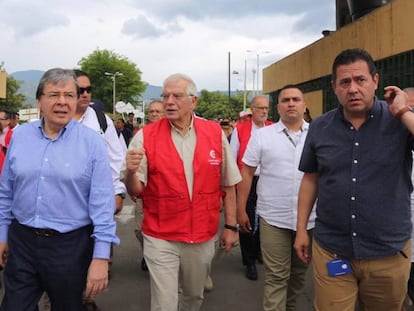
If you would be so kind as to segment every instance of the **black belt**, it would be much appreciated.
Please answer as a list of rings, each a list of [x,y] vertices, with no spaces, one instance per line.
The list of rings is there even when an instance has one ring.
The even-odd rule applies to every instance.
[[[56,230],[48,228],[33,228],[27,227],[30,228],[36,235],[44,237],[49,237],[62,235],[65,233],[62,233]]]
[[[21,224],[16,221],[17,224],[21,227],[34,233],[38,236],[43,237],[52,237],[61,236],[73,233],[79,230],[92,228],[92,225],[88,225],[68,232],[63,233],[51,228],[36,228],[24,225]]]
[[[49,228],[36,228],[20,224],[21,223],[16,223],[20,226],[25,229],[34,233],[38,236],[45,237],[50,237],[63,235],[66,233],[62,233],[56,230]]]

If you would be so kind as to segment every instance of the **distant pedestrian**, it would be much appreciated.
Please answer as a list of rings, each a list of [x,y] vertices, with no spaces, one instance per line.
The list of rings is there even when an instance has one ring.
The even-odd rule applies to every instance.
[[[242,262],[245,267],[245,275],[248,280],[257,280],[258,277],[256,265],[256,261],[262,262],[260,243],[260,230],[256,210],[257,197],[256,188],[260,172],[259,166],[254,173],[253,179],[250,185],[247,201],[242,205],[238,205],[238,220],[248,225],[249,230],[240,232],[240,246],[242,257]],[[254,132],[273,123],[268,120],[269,105],[269,101],[266,96],[260,95],[253,98],[251,104],[251,117],[247,120],[238,124],[231,134],[230,145],[234,156],[237,162],[240,171],[243,166],[243,159],[249,140]]]
[[[129,146],[130,141],[132,137],[132,133],[129,127],[124,126],[126,125],[125,121],[121,118],[118,118],[116,121],[116,128],[118,136],[123,138],[127,147]]]

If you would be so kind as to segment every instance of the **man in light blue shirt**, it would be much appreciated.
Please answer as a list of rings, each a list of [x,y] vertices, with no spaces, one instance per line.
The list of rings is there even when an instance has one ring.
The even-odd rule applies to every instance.
[[[18,311],[35,310],[42,293],[46,290],[51,300],[52,310],[82,310],[82,293],[86,288],[86,295],[93,298],[105,289],[108,283],[108,263],[111,243],[119,244],[119,240],[115,234],[116,226],[113,219],[114,207],[114,193],[110,168],[105,144],[97,133],[73,120],[79,94],[76,78],[71,70],[55,68],[46,72],[39,83],[36,95],[42,119],[19,127],[14,134],[6,158],[0,180],[0,266],[5,267],[4,274],[5,294],[0,309]]]

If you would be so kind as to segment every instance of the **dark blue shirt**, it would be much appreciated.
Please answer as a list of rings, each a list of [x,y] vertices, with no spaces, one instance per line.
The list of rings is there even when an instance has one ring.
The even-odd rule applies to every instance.
[[[299,169],[309,173],[318,173],[318,197],[316,209],[317,217],[313,235],[320,245],[329,251],[345,258],[358,259],[378,258],[395,254],[401,250],[410,238],[412,228],[410,206],[412,154],[413,141],[410,133],[403,123],[393,117],[384,101],[376,100],[372,109],[368,114],[368,118],[357,131],[343,116],[342,106],[323,115],[312,122],[304,147]]]

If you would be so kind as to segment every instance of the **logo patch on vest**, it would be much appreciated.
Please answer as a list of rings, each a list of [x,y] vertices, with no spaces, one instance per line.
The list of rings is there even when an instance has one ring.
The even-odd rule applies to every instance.
[[[208,160],[209,164],[212,165],[220,165],[220,161],[216,159],[216,151],[214,150],[210,150],[209,154],[210,158]]]

